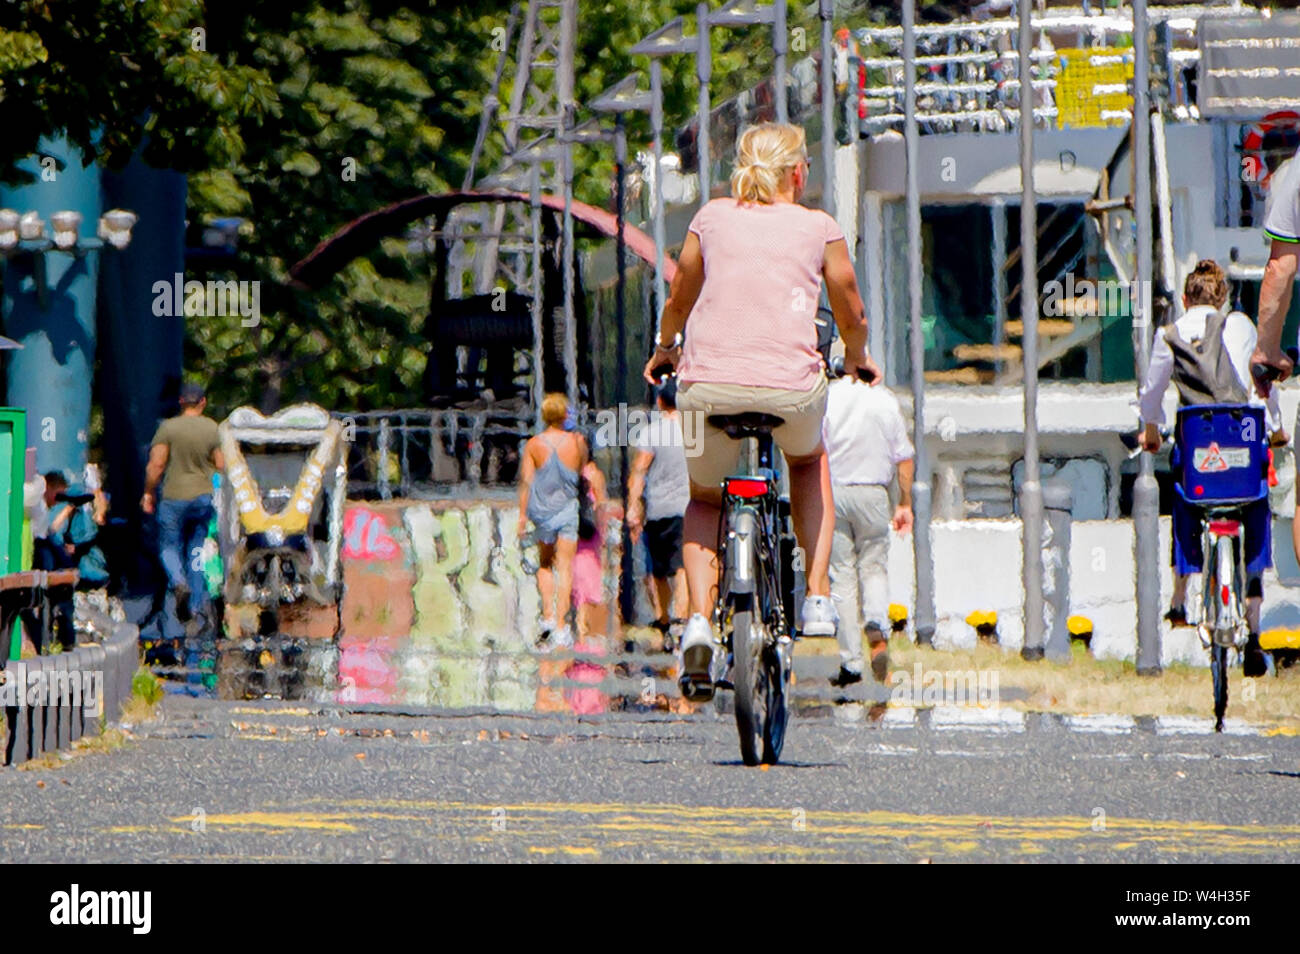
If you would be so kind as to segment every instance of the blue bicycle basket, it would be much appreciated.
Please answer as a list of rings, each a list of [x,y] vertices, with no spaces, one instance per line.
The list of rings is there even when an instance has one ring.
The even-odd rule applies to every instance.
[[[1268,496],[1268,471],[1267,440],[1263,408],[1249,405],[1228,404],[1224,405],[1194,405],[1178,410],[1175,434],[1180,460],[1175,476],[1177,493],[1191,504],[1228,504],[1253,502]]]

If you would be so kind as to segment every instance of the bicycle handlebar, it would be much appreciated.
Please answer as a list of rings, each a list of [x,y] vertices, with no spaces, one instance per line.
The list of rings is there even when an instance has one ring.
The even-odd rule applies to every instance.
[[[1260,362],[1253,362],[1250,367],[1250,372],[1255,382],[1259,385],[1268,385],[1282,377],[1280,368]],[[1288,347],[1283,351],[1294,364],[1300,364],[1300,349],[1293,347]]]
[[[844,368],[844,361],[842,356],[836,355],[831,360],[828,367],[831,377],[836,378],[843,377],[845,373]],[[857,370],[857,377],[862,381],[869,384],[874,381],[876,376],[870,369],[859,367]]]

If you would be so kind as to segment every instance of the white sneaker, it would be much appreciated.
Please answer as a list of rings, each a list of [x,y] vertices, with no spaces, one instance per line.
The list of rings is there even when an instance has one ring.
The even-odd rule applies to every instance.
[[[713,694],[711,671],[715,643],[711,624],[702,614],[693,614],[686,623],[681,638],[681,672],[679,683],[683,696],[694,701],[707,701]]]
[[[539,638],[544,639],[558,627],[554,618],[546,618],[541,621],[539,633]]]
[[[574,640],[571,627],[567,624],[552,632],[548,642],[553,648],[562,649],[567,649],[572,648],[574,644]]]
[[[803,601],[801,616],[802,623],[801,630],[802,635],[813,637],[835,637],[839,617],[831,597],[809,595]]]

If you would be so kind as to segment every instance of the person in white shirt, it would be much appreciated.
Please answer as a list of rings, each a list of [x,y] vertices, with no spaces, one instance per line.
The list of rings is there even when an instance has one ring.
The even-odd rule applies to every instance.
[[[1162,446],[1159,428],[1165,421],[1162,399],[1172,378],[1179,384],[1181,403],[1229,403],[1234,400],[1263,406],[1272,445],[1285,444],[1288,438],[1281,426],[1276,388],[1263,400],[1253,391],[1249,365],[1256,346],[1256,330],[1247,316],[1240,312],[1221,313],[1228,297],[1228,284],[1222,268],[1212,260],[1202,260],[1186,278],[1182,300],[1185,312],[1176,322],[1157,331],[1146,381],[1139,394],[1139,411],[1144,427],[1140,442],[1144,450],[1154,453]],[[1258,644],[1259,617],[1262,601],[1261,572],[1271,564],[1271,516],[1267,498],[1245,508],[1244,545],[1248,577],[1246,614],[1250,632],[1245,658],[1245,675],[1262,675],[1264,664]],[[1174,583],[1171,606],[1165,617],[1173,626],[1187,625],[1185,602],[1189,575],[1201,572],[1203,560],[1199,519],[1195,509],[1175,495],[1171,510]],[[1176,359],[1170,341],[1172,335],[1180,348],[1207,336],[1222,321],[1221,354],[1207,354],[1204,367],[1218,366],[1223,379],[1218,382],[1176,379]],[[1214,397],[1213,391],[1227,387],[1236,393],[1233,398]],[[1231,369],[1231,378],[1221,364],[1225,352]],[[1208,395],[1191,401],[1187,397],[1200,391]]]
[[[1270,243],[1270,256],[1259,288],[1258,309],[1259,335],[1252,361],[1276,369],[1280,380],[1284,380],[1294,371],[1291,359],[1283,351],[1281,339],[1300,265],[1300,155],[1290,159],[1271,171],[1264,231]],[[1293,522],[1293,547],[1300,560],[1300,519]],[[1268,382],[1256,382],[1256,388],[1262,393],[1277,393]],[[1278,152],[1266,153],[1266,160],[1275,160]],[[1300,482],[1297,482],[1297,499],[1300,500]]]
[[[896,397],[885,387],[873,387],[848,375],[829,385],[822,437],[828,452],[835,517],[830,563],[832,597],[841,603],[836,633],[840,648],[841,668],[831,685],[841,687],[861,681],[863,665],[862,640],[865,625],[874,677],[883,684],[888,670],[886,627],[888,596],[887,561],[890,529],[905,533],[912,527],[911,489],[914,472],[914,450]],[[889,488],[897,475],[899,491],[898,505],[891,508]]]

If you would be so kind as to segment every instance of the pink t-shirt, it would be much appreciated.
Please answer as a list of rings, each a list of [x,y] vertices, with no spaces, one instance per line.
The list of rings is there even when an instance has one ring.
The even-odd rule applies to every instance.
[[[819,300],[826,243],[845,238],[834,219],[827,213],[792,203],[740,203],[733,198],[717,198],[707,203],[694,217],[688,229],[699,237],[704,263],[704,280],[699,297],[687,320],[679,380],[809,390],[815,386],[820,369],[815,320]]]

